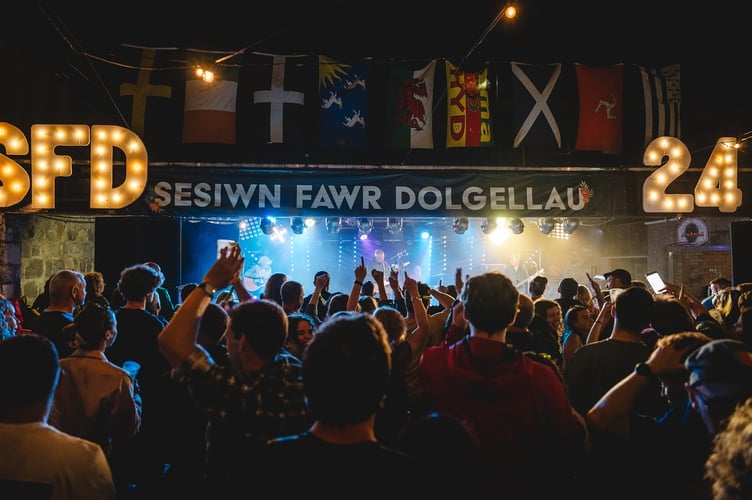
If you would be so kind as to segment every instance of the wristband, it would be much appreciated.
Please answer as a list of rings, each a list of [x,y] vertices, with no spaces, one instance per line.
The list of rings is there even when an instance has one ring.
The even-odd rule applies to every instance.
[[[196,287],[201,289],[205,292],[208,297],[212,298],[216,290],[210,286],[208,282],[203,282]]]
[[[364,285],[362,281],[356,280],[355,279],[353,283],[362,287]]]

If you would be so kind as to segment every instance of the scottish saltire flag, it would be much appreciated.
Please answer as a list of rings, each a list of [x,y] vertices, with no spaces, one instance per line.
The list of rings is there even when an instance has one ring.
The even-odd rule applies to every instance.
[[[251,102],[249,132],[254,143],[283,143],[293,145],[305,144],[309,130],[306,118],[305,85],[306,87],[307,55],[283,55],[252,52],[247,55],[248,72],[250,79],[250,95],[241,97],[244,99],[248,98]]]
[[[241,55],[225,58],[230,54],[224,53],[191,51],[191,56],[185,87],[184,117],[182,143],[203,143],[236,144],[236,113],[238,82]],[[215,63],[219,59],[222,63]]]
[[[590,67],[580,64],[575,64],[579,99],[579,116],[578,129],[575,150],[586,151],[599,151],[607,153],[620,153],[623,148],[623,64],[606,67]]]
[[[369,89],[373,65],[367,60],[351,63],[342,62],[320,55],[318,67],[318,101],[318,133],[319,145],[323,148],[351,148],[355,149],[368,147],[368,105]]]
[[[681,138],[680,106],[681,102],[680,89],[680,64],[675,64],[659,68],[653,68],[639,67],[640,71],[644,98],[645,114],[645,132],[644,143],[646,147],[654,138],[661,136],[671,136]]]
[[[486,64],[482,72],[467,72],[458,68],[448,60],[445,62],[447,93],[447,127],[446,148],[463,147],[494,146],[494,140],[491,122],[491,112],[489,103],[490,85],[488,78],[488,68]]]
[[[513,112],[514,134],[513,147],[531,147],[547,149],[561,149],[562,145],[561,132],[558,117],[562,116],[563,101],[559,84],[562,68],[561,64],[548,64],[536,65],[511,62],[513,102]]]
[[[126,45],[120,45],[115,54],[120,64],[105,63],[99,70],[105,81],[112,84],[110,90],[118,110],[131,129],[141,137],[147,147],[179,143],[180,125],[182,119],[180,94],[183,90],[176,87],[184,82],[184,75],[182,69],[184,65],[180,51],[176,48],[160,48]]]
[[[394,63],[390,65],[388,73],[385,132],[385,146],[392,148],[433,149],[433,109],[434,83],[436,60],[432,60],[429,64],[418,69],[414,69],[403,63]]]

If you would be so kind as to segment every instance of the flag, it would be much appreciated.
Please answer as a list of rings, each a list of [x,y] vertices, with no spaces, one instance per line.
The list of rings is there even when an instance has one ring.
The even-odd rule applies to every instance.
[[[432,60],[428,65],[416,70],[404,64],[393,63],[389,68],[387,94],[387,111],[385,141],[385,146],[394,148],[433,149],[433,111],[434,81],[436,60]]]
[[[675,64],[657,69],[653,68],[639,67],[641,75],[645,109],[645,134],[644,143],[646,147],[654,138],[661,136],[671,136],[681,138],[680,105],[680,64]]]
[[[370,61],[362,61],[355,63],[340,62],[322,55],[319,59],[318,70],[319,93],[318,112],[318,131],[319,145],[323,148],[365,148],[368,144],[368,94],[372,70]]]
[[[584,151],[600,151],[608,153],[621,153],[623,140],[622,134],[623,120],[623,64],[602,68],[589,67],[581,64],[575,64],[579,97],[579,122],[575,150]]]
[[[306,117],[305,102],[306,69],[307,55],[283,55],[252,52],[249,56],[250,98],[251,105],[249,133],[254,143],[282,143],[290,145],[300,145],[305,143],[309,129]]]
[[[93,60],[98,64],[102,63],[98,70],[102,78],[107,84],[115,106],[121,117],[140,138],[151,152],[180,143],[181,100],[183,75],[182,69],[173,69],[184,65],[180,62],[180,51],[176,48],[158,48],[128,45],[120,45],[115,52],[115,56],[120,63],[116,65],[106,61]]]
[[[494,146],[494,141],[491,124],[491,115],[489,103],[489,91],[488,68],[484,67],[483,71],[479,73],[467,72],[459,69],[447,60],[445,61],[447,93],[447,129],[446,148],[461,147]]]
[[[236,144],[236,111],[240,55],[225,60],[220,64],[212,64],[213,60],[222,59],[222,54],[202,52],[199,56],[203,58],[203,64],[199,63],[190,64],[185,85],[184,119],[182,139],[183,143],[203,143]],[[200,75],[196,70],[201,67]],[[212,76],[210,79],[208,71]]]
[[[536,65],[511,62],[511,68],[513,77],[513,117],[515,136],[513,142],[513,147],[535,147],[547,149],[562,149],[561,131],[558,119],[562,114],[563,101],[559,84],[562,67],[561,63]]]

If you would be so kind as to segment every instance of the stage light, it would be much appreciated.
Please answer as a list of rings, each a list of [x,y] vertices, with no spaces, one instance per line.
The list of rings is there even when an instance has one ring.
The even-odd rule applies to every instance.
[[[307,226],[304,221],[301,217],[293,217],[291,220],[291,229],[293,233],[299,235],[303,234]]]
[[[454,220],[453,227],[455,234],[464,234],[467,230],[469,226],[468,218],[461,217]]]
[[[367,238],[368,234],[372,231],[373,227],[373,220],[369,218],[359,218],[357,221],[357,227],[359,231],[360,238],[363,239]]]
[[[269,235],[273,233],[276,227],[276,219],[272,217],[263,217],[260,221],[260,226],[261,230],[265,235]]]
[[[342,221],[340,217],[335,217],[331,218],[325,218],[325,226],[328,233],[332,234],[336,234],[340,232],[342,225]]]
[[[512,233],[516,235],[523,233],[525,227],[524,223],[521,219],[517,218],[512,218],[509,223],[509,228]]]
[[[561,222],[562,227],[562,231],[566,234],[572,234],[579,226],[581,222],[577,219],[568,218]]]
[[[403,226],[403,222],[402,218],[395,218],[391,217],[387,219],[386,227],[388,231],[393,234],[397,233],[401,231]]]
[[[538,227],[541,233],[547,235],[551,233],[554,228],[556,224],[556,220],[552,218],[540,218],[538,222]]]
[[[252,238],[261,236],[262,232],[257,224],[251,224],[251,220],[247,219],[244,219],[239,222],[238,226],[239,232],[239,241],[246,241],[252,239]]]
[[[486,218],[483,222],[481,226],[483,233],[488,235],[494,232],[497,228],[497,223],[496,218]]]

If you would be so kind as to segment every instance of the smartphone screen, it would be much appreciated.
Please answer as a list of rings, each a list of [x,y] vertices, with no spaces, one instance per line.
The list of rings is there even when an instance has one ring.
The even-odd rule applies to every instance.
[[[651,272],[646,275],[648,282],[655,293],[662,293],[666,288],[665,284],[658,272]]]

